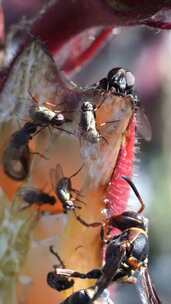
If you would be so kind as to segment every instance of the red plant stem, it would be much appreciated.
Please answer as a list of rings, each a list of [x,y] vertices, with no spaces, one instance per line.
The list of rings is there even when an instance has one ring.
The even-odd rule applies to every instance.
[[[146,20],[148,21],[144,21],[143,24],[151,27],[163,30],[170,30],[171,28],[171,22],[166,22],[151,20]]]
[[[73,72],[76,69],[80,67],[93,57],[100,48],[104,44],[111,34],[112,32],[112,28],[108,28],[103,30],[102,31],[99,35],[98,35],[90,46],[80,55],[76,58],[69,57],[67,61],[64,64],[61,69],[67,73]]]
[[[4,42],[4,15],[3,10],[1,4],[0,7],[0,44],[2,45]]]
[[[117,162],[111,179],[106,192],[106,207],[108,211],[109,216],[121,214],[126,208],[128,200],[130,188],[128,184],[122,179],[122,176],[127,176],[131,178],[132,176],[133,170],[134,152],[135,130],[136,120],[135,122],[135,117],[134,115],[128,126],[125,140],[121,147]]]
[[[48,7],[48,9],[42,14],[39,17],[34,23],[32,27],[32,33],[37,36],[47,44],[51,52],[55,52],[60,48],[70,39],[86,29],[99,26],[111,26],[130,25],[136,24],[145,19],[151,16],[163,7],[166,1],[154,0],[149,1],[145,0],[141,1],[141,5],[134,0],[122,0],[114,1],[113,8],[108,4],[107,0],[69,0],[58,0]]]

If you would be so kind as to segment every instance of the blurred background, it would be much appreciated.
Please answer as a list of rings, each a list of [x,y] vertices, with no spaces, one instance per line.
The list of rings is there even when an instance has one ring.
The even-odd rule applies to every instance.
[[[86,86],[94,83],[106,75],[111,68],[119,66],[123,67],[131,71],[135,75],[137,91],[140,97],[142,104],[151,124],[152,130],[152,138],[151,142],[146,142],[142,139],[138,137],[137,144],[137,152],[134,170],[134,181],[142,196],[145,202],[146,208],[145,213],[149,220],[150,252],[150,272],[156,288],[161,296],[163,303],[168,304],[171,302],[171,291],[170,287],[171,277],[171,243],[170,239],[171,223],[171,161],[171,32],[165,32],[148,28],[144,26],[138,26],[136,27],[118,28],[113,30],[112,34],[105,44],[97,51],[96,56],[82,67],[82,65],[75,71],[66,75],[68,79],[72,80],[81,86]],[[6,28],[9,29],[11,25],[17,22],[24,16],[32,17],[45,1],[32,0],[27,3],[18,0],[5,0],[4,5],[6,13]],[[115,303],[120,304],[122,303],[133,304],[139,303],[139,299],[134,286],[119,285],[115,298]],[[129,203],[129,208],[136,208],[137,202],[135,196],[131,195]],[[96,30],[88,33],[88,39],[92,41],[95,38]],[[62,70],[60,53],[56,55],[56,61],[60,69]],[[66,45],[63,51],[64,54],[68,46]]]

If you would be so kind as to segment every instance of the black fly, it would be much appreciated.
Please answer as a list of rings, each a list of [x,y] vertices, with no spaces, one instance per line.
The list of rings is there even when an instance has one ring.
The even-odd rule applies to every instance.
[[[20,208],[20,210],[24,210],[24,209],[28,208],[33,205],[37,205],[37,206],[41,207],[41,206],[46,204],[53,205],[56,203],[56,199],[55,196],[49,194],[40,189],[33,187],[21,187],[23,188],[19,191],[19,195],[26,204],[24,206]]]
[[[19,181],[23,180],[28,176],[30,167],[31,159],[31,154],[28,143],[32,138],[34,136],[39,132],[38,127],[37,125],[31,122],[27,122],[21,129],[15,132],[11,135],[10,140],[3,154],[3,168],[5,173],[11,178],[15,180]],[[41,156],[43,156],[39,153],[32,153],[34,154],[38,154]]]
[[[96,110],[96,106],[92,105],[90,102],[86,101],[82,103],[81,110],[81,114],[79,126],[81,131],[81,136],[89,141],[89,142],[94,143],[98,143],[100,140],[102,136],[100,134],[97,129],[96,122],[96,116],[95,112]]]
[[[75,201],[85,204],[80,198],[81,195],[79,190],[77,190],[73,188],[71,179],[77,175],[81,170],[83,166],[80,167],[79,170],[69,177],[65,177],[63,171],[62,166],[59,164],[57,164],[55,169],[51,169],[50,172],[51,181],[53,189],[56,194],[58,198],[62,204],[64,211],[64,213],[67,213],[67,211],[74,210],[77,208],[79,208],[80,210],[81,207],[75,204]],[[77,199],[73,197],[73,193],[77,195]]]
[[[111,92],[115,95],[122,96],[130,96],[132,99],[133,107],[136,112],[136,114],[138,121],[137,125],[137,129],[140,134],[145,140],[150,141],[152,136],[151,126],[149,121],[140,103],[140,101],[135,91],[135,78],[133,74],[131,72],[120,67],[118,67],[111,70],[110,70],[106,77],[99,81],[96,85],[96,89],[103,93],[107,92]]]
[[[113,68],[113,69],[109,71],[106,78],[104,78],[97,83],[97,87],[105,91],[110,91],[117,95],[124,96],[131,94],[133,94],[134,91],[135,79],[134,75],[130,72],[120,67],[116,67],[118,68]]]
[[[96,117],[96,111],[99,107],[100,109],[101,104],[97,107],[90,102],[89,101],[85,101],[82,103],[81,110],[80,122],[79,124],[81,136],[88,141],[93,144],[93,143],[97,143],[102,139],[107,143],[108,143],[106,139],[102,136],[97,128]],[[108,121],[101,124],[100,125],[99,127],[102,127],[110,123],[115,123],[118,121],[116,120],[114,121]]]

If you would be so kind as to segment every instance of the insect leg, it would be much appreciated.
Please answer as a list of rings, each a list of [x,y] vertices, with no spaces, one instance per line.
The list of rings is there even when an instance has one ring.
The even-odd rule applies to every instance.
[[[31,152],[32,155],[37,155],[45,160],[48,160],[48,158],[41,153],[39,152]]]
[[[56,257],[60,264],[59,265],[60,266],[57,266],[58,267],[61,266],[62,268],[66,268],[64,262],[63,261],[55,250],[54,249],[52,244],[50,247],[49,245],[49,251]],[[56,266],[55,267],[56,268]]]
[[[85,279],[97,279],[101,277],[102,273],[100,269],[94,269],[86,273],[83,273],[79,272],[69,269],[58,268],[57,270],[56,268],[56,274],[58,275],[62,275],[66,277],[76,278]]]
[[[84,166],[84,164],[82,164],[80,168],[73,174],[69,177],[70,179],[76,176],[77,175],[79,175],[77,174],[81,171]],[[73,190],[77,191],[78,190],[72,189]]]
[[[140,205],[140,209],[136,212],[139,213],[143,212],[143,211],[145,207],[145,205],[142,198],[141,197],[136,187],[133,182],[129,179],[130,178],[126,176],[122,176],[122,177],[130,186],[134,192],[137,198],[140,203],[141,207]]]
[[[106,125],[107,124],[111,124],[119,122],[119,120],[114,120],[112,121],[107,121],[103,123],[100,124],[100,127],[102,127]]]
[[[88,223],[79,216],[78,216],[74,210],[73,211],[73,212],[77,220],[83,225],[87,227],[91,227],[95,228],[103,225],[101,224],[103,223],[98,222]]]
[[[55,129],[60,130],[67,133],[68,134],[75,136],[77,136],[75,134],[69,131],[59,127],[55,126],[53,126]]]

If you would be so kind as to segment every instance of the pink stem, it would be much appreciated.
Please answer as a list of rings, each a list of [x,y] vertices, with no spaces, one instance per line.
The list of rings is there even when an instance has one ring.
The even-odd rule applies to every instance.
[[[73,72],[76,69],[80,67],[93,57],[102,46],[110,36],[112,32],[112,28],[108,28],[103,30],[102,31],[96,38],[91,45],[76,58],[69,57],[67,61],[64,64],[61,69],[65,71],[67,73]]]

